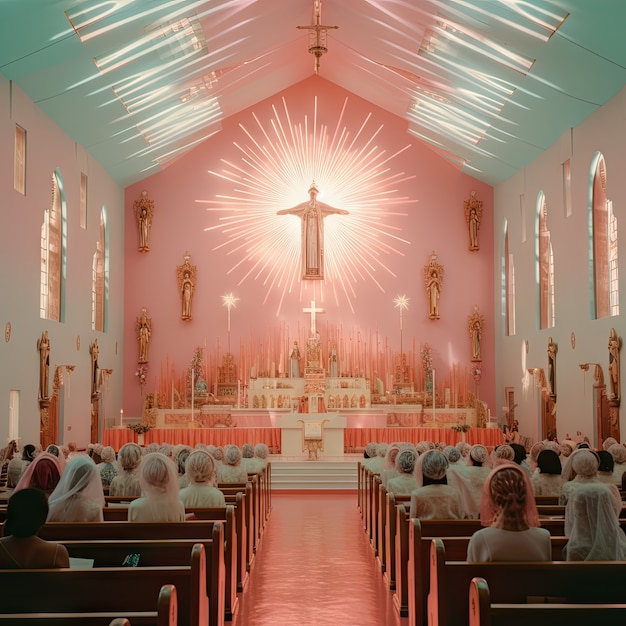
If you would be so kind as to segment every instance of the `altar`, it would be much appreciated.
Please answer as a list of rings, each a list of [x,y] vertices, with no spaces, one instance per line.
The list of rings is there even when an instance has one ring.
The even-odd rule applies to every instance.
[[[345,416],[341,416],[337,413],[323,413],[321,414],[308,414],[303,415],[293,414],[286,414],[279,417],[276,424],[281,430],[281,455],[286,456],[294,456],[299,457],[303,456],[303,440],[306,434],[307,427],[313,427],[319,425],[319,435],[322,445],[318,453],[319,458],[343,456],[344,452],[344,433],[347,421]]]

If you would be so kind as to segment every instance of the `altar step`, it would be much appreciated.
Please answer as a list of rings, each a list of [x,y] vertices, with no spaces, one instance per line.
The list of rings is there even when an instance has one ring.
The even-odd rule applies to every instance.
[[[357,465],[357,459],[352,459],[337,461],[324,460],[312,461],[294,461],[271,459],[272,475],[272,489],[279,491],[320,491],[324,490],[339,491],[356,491],[358,486]]]

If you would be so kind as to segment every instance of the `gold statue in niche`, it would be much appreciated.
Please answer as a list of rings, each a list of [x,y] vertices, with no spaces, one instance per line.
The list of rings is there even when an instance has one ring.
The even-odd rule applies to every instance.
[[[136,329],[139,349],[138,364],[147,363],[149,359],[149,346],[152,330],[152,318],[148,317],[146,308],[142,307],[142,315],[136,318]]]
[[[152,223],[154,210],[154,201],[147,199],[147,192],[142,190],[142,198],[134,203],[134,210],[137,221],[139,241],[138,250],[141,252],[146,252],[150,250],[150,231]]]
[[[484,316],[480,314],[478,305],[474,306],[474,311],[468,318],[468,328],[471,344],[472,361],[481,361],[481,350],[482,332],[484,325]]]
[[[424,275],[425,283],[429,304],[429,319],[440,319],[439,310],[439,303],[444,274],[444,269],[442,265],[437,262],[437,256],[433,250],[431,255],[430,262],[424,266]]]
[[[324,228],[323,221],[326,216],[333,214],[348,215],[349,211],[334,208],[317,200],[317,196],[319,191],[314,181],[308,191],[310,197],[309,201],[299,204],[292,208],[278,211],[276,215],[295,215],[301,218],[301,230],[302,258],[301,262],[302,270],[301,279],[306,280],[324,280]]]
[[[477,251],[480,249],[479,244],[478,234],[482,217],[482,210],[483,203],[476,198],[476,191],[471,191],[469,200],[464,201],[464,206],[465,218],[468,226],[469,244],[468,249],[471,251]]]
[[[177,266],[177,276],[179,292],[181,299],[181,320],[188,321],[192,319],[192,306],[197,274],[197,266],[191,265],[189,261],[190,256],[187,251],[184,256],[184,264]]]

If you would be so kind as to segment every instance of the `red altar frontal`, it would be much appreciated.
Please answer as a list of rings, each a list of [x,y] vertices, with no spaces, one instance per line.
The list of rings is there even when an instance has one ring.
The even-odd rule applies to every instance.
[[[273,454],[281,454],[281,428],[265,427],[254,428],[246,427],[204,428],[153,428],[142,436],[127,428],[119,428],[105,429],[102,443],[113,447],[117,451],[126,442],[133,442],[145,445],[152,443],[184,444],[194,447],[198,442],[218,446],[233,444],[240,446],[246,443],[265,443]],[[463,434],[450,428],[406,427],[366,428],[344,428],[344,453],[357,453],[362,452],[366,444],[371,441],[391,443],[397,441],[416,442],[423,441],[443,442],[449,445],[453,445],[464,438],[470,444],[478,443],[491,447],[504,443],[503,433],[497,428],[473,428]]]

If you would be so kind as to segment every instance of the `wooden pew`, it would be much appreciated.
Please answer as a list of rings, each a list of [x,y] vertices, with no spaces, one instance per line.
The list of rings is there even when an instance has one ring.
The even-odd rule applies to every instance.
[[[386,566],[384,576],[390,590],[394,591],[397,587],[397,582],[396,578],[397,572],[397,566],[396,561],[397,557],[396,546],[396,539],[398,519],[397,508],[400,504],[410,503],[410,496],[397,496],[386,491],[386,497],[387,501],[386,506],[385,543]]]
[[[232,485],[228,487],[219,487],[224,494],[227,504],[235,504],[242,512],[242,516],[239,518],[241,526],[237,526],[237,532],[242,553],[245,557],[245,572],[249,572],[254,557],[253,516],[252,493],[252,486],[249,482],[244,485]],[[238,578],[238,591],[242,591],[247,581],[247,576],[242,573]],[[240,581],[242,586],[239,588]]]
[[[430,571],[430,543],[433,538],[439,538],[443,537],[453,552],[451,558],[455,560],[466,560],[467,544],[472,533],[482,528],[479,520],[427,520],[411,519],[407,522],[408,533],[407,595],[409,625],[426,623],[427,615],[426,602],[429,589]],[[553,547],[553,558],[559,561],[562,557],[562,550],[567,540],[564,536],[564,524],[562,520],[542,520],[542,525],[551,532]],[[464,543],[453,543],[455,538]]]
[[[206,593],[206,567],[204,546],[196,543],[190,553],[190,563],[184,566],[150,567],[137,568],[126,567],[83,569],[15,570],[0,570],[0,617],[12,623],[8,616],[17,613],[71,614],[76,613],[101,613],[109,622],[115,617],[126,617],[133,624],[158,624],[158,613],[155,608],[162,585],[173,585],[176,589],[176,597],[178,601],[178,623],[193,626],[205,626],[208,622],[208,599]]]
[[[427,622],[427,602],[430,580],[430,548],[432,541],[435,537],[422,537],[419,520],[412,519],[411,524],[409,564],[407,574],[408,588],[409,622],[410,626]],[[470,538],[469,536],[461,536],[457,537],[436,537],[444,542],[447,560],[464,561],[467,557],[467,548]],[[561,560],[563,549],[568,540],[566,536],[552,536],[552,560]]]
[[[111,618],[111,613],[102,611],[101,612],[43,613],[22,613],[0,614],[0,620],[18,626],[119,626],[131,626],[130,621],[126,618],[117,617]],[[177,601],[176,590],[173,585],[163,585],[157,599],[155,612],[134,612],[134,624],[155,624],[155,626],[177,626]]]
[[[489,583],[491,602],[510,604],[526,604],[529,598],[550,598],[562,603],[573,601],[579,603],[616,603],[621,604],[626,602],[626,587],[623,582],[626,571],[626,562],[601,561],[591,562],[544,561],[538,562],[494,562],[472,563],[446,560],[445,543],[440,539],[434,539],[431,544],[430,559],[430,590],[428,596],[428,626],[461,626],[469,624],[469,613],[464,603],[450,601],[459,590],[468,589],[473,577],[482,577]]]
[[[118,567],[123,563],[126,556],[130,554],[139,554],[138,568],[188,564],[191,550],[198,540],[177,539],[149,540],[133,539],[129,540],[63,540],[70,557],[94,559],[94,567]],[[225,580],[223,559],[211,558],[217,546],[224,546],[222,524],[214,524],[212,542],[200,542],[205,548],[207,559],[206,593],[209,601],[209,626],[224,626],[225,612]]]
[[[225,550],[226,586],[226,618],[229,622],[238,609],[237,591],[242,591],[247,581],[248,572],[246,511],[245,502],[245,493],[237,492],[234,496],[228,495],[226,508],[194,508],[186,509],[186,514],[193,515],[196,519],[220,521],[226,521],[225,534],[226,545]],[[127,521],[127,508],[113,505],[133,501],[134,497],[108,497],[103,511],[104,521]]]
[[[570,626],[586,626],[592,624],[613,622],[617,624],[622,623],[626,620],[626,604],[622,603],[611,604],[607,603],[503,603],[492,604],[488,584],[484,578],[476,577],[470,582],[469,601],[469,626],[527,626],[531,624],[535,626],[553,626],[557,624],[566,624]]]
[[[226,578],[224,554],[224,527],[222,522],[211,520],[191,520],[184,522],[139,522],[117,521],[95,522],[58,522],[46,523],[37,534],[43,539],[60,542],[75,541],[125,540],[131,542],[155,540],[184,539],[188,540],[192,539],[203,546],[203,562],[206,568],[203,577],[206,586],[205,593],[212,603],[211,610],[215,621],[219,606],[223,608],[223,615],[226,615],[226,601],[225,584]]]
[[[387,492],[381,480],[381,483],[378,488],[378,513],[377,536],[377,543],[378,549],[377,560],[381,573],[384,575],[387,569],[387,544],[386,540],[387,520]]]

